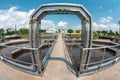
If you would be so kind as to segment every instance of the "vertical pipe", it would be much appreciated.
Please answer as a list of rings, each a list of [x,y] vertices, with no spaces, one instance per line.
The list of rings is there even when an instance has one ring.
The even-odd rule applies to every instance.
[[[82,21],[82,28],[81,41],[81,46],[85,48],[88,48],[89,40],[89,33],[88,29],[89,31],[88,27],[89,29],[89,24],[86,24],[86,19]]]
[[[90,48],[92,44],[92,42],[91,37],[92,39],[91,34],[92,36],[90,29],[91,31],[91,25],[88,19],[84,19],[86,20],[82,21],[82,39],[80,40],[82,40],[81,44],[83,47],[84,48]],[[83,52],[85,53],[84,56],[84,63],[83,61],[84,64],[88,64],[90,59],[90,54],[91,56],[90,51],[91,50],[87,50]],[[86,69],[87,67],[88,66],[83,67]]]
[[[88,29],[89,33],[88,32],[89,37],[88,35],[89,39],[88,41],[89,43],[88,44],[88,48],[92,48],[92,41],[93,37],[92,34],[93,36],[92,27],[92,20],[90,16],[87,24],[88,24],[89,31]],[[91,51],[91,49],[85,52],[87,52],[87,57],[86,60],[87,58],[86,63],[87,64],[85,68],[88,68],[88,65],[90,61]]]
[[[38,48],[40,45],[40,40],[39,35],[40,37],[40,30],[39,29],[40,25],[39,27],[40,23],[37,19],[34,19],[33,24],[34,22],[33,35],[33,46],[34,48]],[[38,50],[34,51],[35,58],[37,65],[37,69],[39,73],[41,73],[42,67],[42,63],[41,58],[40,49],[36,49]]]
[[[81,48],[80,47],[81,51],[80,56],[81,61],[80,59],[80,64],[78,76],[80,76],[80,73],[81,75],[83,68],[84,70],[84,64],[83,66],[84,62],[84,54],[85,50]]]
[[[33,30],[34,24],[33,26],[32,18],[29,23],[29,37],[30,45],[33,49]],[[31,51],[31,59],[32,57],[33,68],[36,68],[36,64],[35,66],[36,62],[34,52],[35,51]]]
[[[102,57],[99,67],[98,71],[99,71],[104,60],[104,57],[106,52],[106,48],[104,48],[103,56]]]

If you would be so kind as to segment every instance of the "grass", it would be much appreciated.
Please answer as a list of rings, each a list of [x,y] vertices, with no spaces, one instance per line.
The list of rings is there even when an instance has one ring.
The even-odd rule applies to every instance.
[[[81,37],[81,34],[79,33],[73,33],[71,34],[66,34],[67,36],[72,37]]]

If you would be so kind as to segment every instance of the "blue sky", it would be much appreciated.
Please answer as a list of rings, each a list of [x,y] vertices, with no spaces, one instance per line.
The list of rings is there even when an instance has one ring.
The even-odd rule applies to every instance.
[[[0,0],[0,17],[5,19],[0,19],[0,26],[5,27],[3,28],[7,28],[14,25],[13,24],[13,23],[18,25],[20,29],[20,27],[24,26],[28,27],[29,26],[28,24],[29,18],[28,14],[30,15],[32,12],[42,4],[51,3],[72,3],[81,4],[92,14],[93,20],[93,26],[94,30],[109,30],[111,29],[116,31],[117,29],[118,31],[118,23],[117,25],[118,20],[120,17],[120,0],[63,0],[65,1],[61,0]],[[44,24],[46,25],[43,24],[43,26],[48,26],[49,24],[53,26],[59,26],[57,27],[64,26],[63,28],[79,28],[80,26],[80,22],[79,18],[74,15],[48,15],[42,20],[46,20],[48,21],[48,25]],[[6,23],[2,22],[4,21],[9,21]],[[8,16],[6,19],[6,14]],[[16,17],[18,16],[17,15],[20,16],[20,17]],[[25,18],[27,18],[26,20],[24,19]],[[23,19],[21,17],[24,17]],[[19,18],[21,19],[19,21]],[[11,13],[10,11],[11,8]],[[22,24],[21,22],[22,20]],[[61,26],[60,24],[61,22]],[[9,23],[9,27],[8,25]],[[16,13],[16,16],[15,14]],[[14,19],[16,20],[13,20]],[[15,21],[17,22],[14,22]]]

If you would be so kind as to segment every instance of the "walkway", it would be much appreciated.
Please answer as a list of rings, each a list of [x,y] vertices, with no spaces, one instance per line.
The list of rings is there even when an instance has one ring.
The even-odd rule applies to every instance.
[[[50,61],[49,61],[46,69],[43,77],[44,77],[48,80],[48,79],[51,80],[77,80],[76,76],[67,69],[65,57],[64,52],[62,40],[61,36],[61,34],[58,38],[57,42],[53,50]]]
[[[115,65],[105,70],[101,71],[97,73],[86,76],[81,76],[83,77],[78,78],[72,73],[67,69],[66,64],[66,60],[65,60],[63,47],[61,35],[60,35],[55,46],[51,55],[51,57],[49,61],[45,71],[43,77],[33,75],[26,73],[23,72],[15,69],[7,65],[0,61],[0,80],[120,80],[120,63],[118,63]]]

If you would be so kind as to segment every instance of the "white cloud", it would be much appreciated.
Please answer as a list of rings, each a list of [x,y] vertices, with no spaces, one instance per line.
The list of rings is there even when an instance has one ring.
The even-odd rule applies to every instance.
[[[56,26],[52,20],[41,20],[41,29],[51,30],[56,29],[63,29],[67,27],[67,22],[61,21],[58,22]]]
[[[3,26],[1,27],[5,29],[10,28],[14,29],[15,27],[14,28],[15,24],[17,25],[17,29],[25,27],[24,28],[26,27],[27,29],[29,26],[29,16],[32,14],[30,13],[34,13],[32,12],[36,10],[34,9],[32,9],[27,12],[23,11],[18,11],[18,7],[15,6],[11,7],[7,10],[0,10],[0,26]]]
[[[18,7],[12,6],[14,7],[12,7],[7,10],[0,10],[0,27],[4,28],[5,29],[10,28],[14,29],[15,24],[17,25],[17,29],[22,28],[26,28],[24,27],[28,28],[29,26],[29,17],[34,10],[35,12],[35,9],[32,9],[27,12],[23,11],[18,11]],[[119,30],[119,28],[117,24],[115,23],[111,23],[111,20],[113,20],[113,18],[109,16],[105,17],[101,17],[99,21],[100,22],[99,24],[95,22],[93,22],[93,29],[96,30],[109,30],[113,29],[111,30],[115,31]],[[63,28],[67,28],[68,23],[63,21],[57,22],[59,23],[55,26],[54,22],[50,20],[42,20],[41,23],[42,21],[41,26],[41,28],[46,29],[50,30],[48,29]],[[70,27],[73,28],[78,29],[82,26],[80,25],[76,26],[71,27],[73,26]]]
[[[107,19],[112,20],[114,19],[110,16],[107,16]]]
[[[17,9],[19,8],[15,6],[14,6],[12,7],[7,11],[10,13],[16,10]]]
[[[48,30],[56,28],[55,27],[54,22],[50,20],[41,20],[41,29],[47,29]]]
[[[99,30],[106,30],[110,31],[108,30],[118,31],[119,30],[119,26],[115,23],[109,23],[105,24],[101,23],[99,24],[95,22],[93,22],[93,30],[96,30],[94,31]]]
[[[113,18],[109,16],[105,17],[101,17],[99,21],[99,22],[103,23],[107,23],[112,22],[110,21],[114,19]]]
[[[110,16],[106,16],[108,17],[101,17],[99,21],[99,23],[93,22],[93,30],[107,30],[110,31],[108,30],[118,31],[119,29],[119,27],[117,23],[113,23],[112,20],[114,19]]]
[[[57,24],[58,27],[62,27],[66,28],[67,26],[67,22],[62,21],[58,22],[58,26]]]

